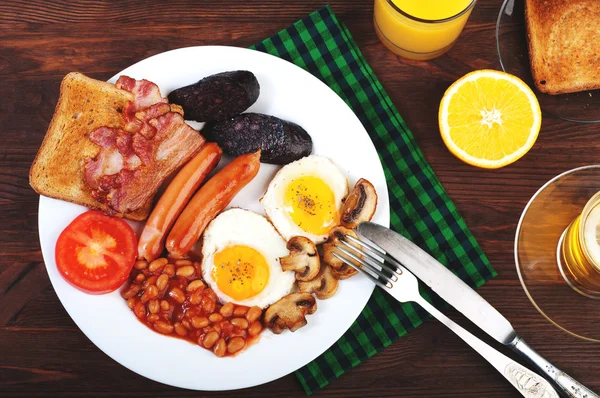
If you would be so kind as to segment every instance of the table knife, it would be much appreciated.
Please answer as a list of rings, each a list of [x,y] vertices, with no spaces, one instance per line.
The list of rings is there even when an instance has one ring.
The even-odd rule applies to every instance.
[[[399,262],[443,299],[464,315],[485,332],[499,342],[509,347],[527,360],[551,382],[563,396],[575,398],[600,398],[598,395],[542,357],[519,336],[506,318],[474,290],[430,255],[406,238],[392,230],[370,222],[364,222],[359,225],[357,229],[358,234],[378,245]]]

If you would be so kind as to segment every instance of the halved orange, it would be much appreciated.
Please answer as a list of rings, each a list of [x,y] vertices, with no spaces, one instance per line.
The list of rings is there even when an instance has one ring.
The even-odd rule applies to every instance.
[[[439,111],[439,125],[442,138],[451,153],[466,163],[483,168],[499,168],[514,162],[526,154],[536,141],[541,125],[541,111],[536,96],[526,83],[511,74],[493,70],[478,70],[465,75],[450,86],[443,96]]]

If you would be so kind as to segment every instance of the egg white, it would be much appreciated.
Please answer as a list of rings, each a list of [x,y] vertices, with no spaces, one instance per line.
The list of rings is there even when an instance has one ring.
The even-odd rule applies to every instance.
[[[294,236],[303,236],[311,240],[316,244],[321,243],[327,239],[327,234],[319,235],[308,232],[299,227],[284,208],[284,199],[287,186],[296,179],[305,176],[312,176],[321,179],[332,191],[334,198],[334,205],[340,214],[343,202],[348,193],[348,182],[342,171],[327,158],[315,155],[311,155],[286,165],[278,172],[270,183],[266,192],[261,200],[268,218],[283,237],[287,240]]]
[[[233,208],[219,214],[207,227],[203,235],[202,252],[203,257],[202,266],[203,279],[215,292],[221,303],[232,302],[240,305],[265,307],[275,302],[284,296],[290,293],[295,280],[295,272],[288,271],[284,272],[281,268],[279,258],[289,254],[285,242],[272,225],[265,217],[250,211],[237,208]],[[267,284],[261,292],[250,298],[243,300],[236,300],[221,291],[213,278],[214,258],[215,254],[232,245],[242,245],[250,247],[259,252],[264,256],[269,268],[269,278]]]

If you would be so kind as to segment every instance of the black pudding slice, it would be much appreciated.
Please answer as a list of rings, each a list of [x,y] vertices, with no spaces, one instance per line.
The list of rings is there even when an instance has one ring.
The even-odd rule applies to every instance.
[[[202,122],[219,121],[225,120],[241,113],[250,107],[259,98],[260,88],[258,81],[253,73],[248,71],[230,71],[209,76],[193,84],[172,91],[168,96],[169,102],[179,105],[183,108],[185,119]]]
[[[280,119],[276,117],[257,113],[244,113],[225,121],[215,123],[203,130],[202,134],[210,141],[214,141],[228,154],[234,156],[254,152],[258,149],[262,149],[261,162],[281,165],[289,163],[311,154],[312,150],[312,140],[309,134],[297,124]]]

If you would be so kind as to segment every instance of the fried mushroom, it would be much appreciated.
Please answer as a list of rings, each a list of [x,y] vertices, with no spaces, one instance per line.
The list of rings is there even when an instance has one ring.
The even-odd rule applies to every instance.
[[[323,264],[317,276],[312,280],[305,282],[299,281],[298,285],[300,292],[314,293],[318,299],[324,300],[331,297],[336,293],[338,286],[338,280],[332,276],[331,267],[326,264]]]
[[[278,334],[282,333],[286,328],[293,332],[307,324],[306,315],[314,313],[317,308],[316,299],[310,293],[296,292],[283,297],[267,309],[264,314],[264,323],[273,333]]]
[[[287,248],[291,253],[287,256],[280,258],[280,263],[283,271],[294,271],[297,281],[309,281],[316,277],[320,269],[320,259],[316,248],[313,242],[308,238],[301,236],[293,236],[287,243]]]
[[[340,242],[344,237],[344,235],[349,235],[358,239],[356,234],[353,230],[340,226],[332,228],[328,240],[323,245],[323,262],[331,266],[331,272],[334,278],[339,279],[345,279],[349,278],[357,273],[355,269],[333,255],[334,252],[343,257],[345,255],[335,248],[335,245],[341,245]]]
[[[347,279],[355,275],[357,272],[355,269],[348,265],[344,263],[339,269],[333,269],[332,267],[331,273],[334,278],[338,280],[342,280]]]
[[[368,180],[360,178],[357,182],[349,195],[346,199],[342,209],[341,222],[342,225],[347,228],[352,229],[356,228],[361,222],[370,221],[374,214],[377,206],[378,197],[374,187]]]

